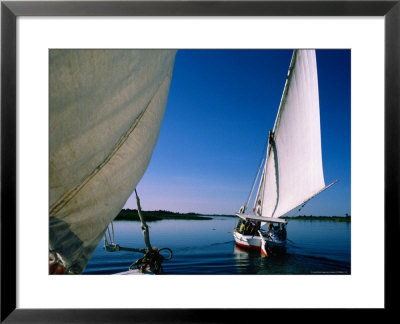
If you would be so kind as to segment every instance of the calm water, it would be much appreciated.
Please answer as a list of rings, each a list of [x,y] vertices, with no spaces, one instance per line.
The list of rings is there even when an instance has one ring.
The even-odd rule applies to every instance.
[[[249,252],[242,250],[235,246],[232,231],[236,224],[237,218],[217,216],[210,220],[165,220],[154,222],[149,222],[151,245],[159,248],[167,247],[173,250],[173,259],[163,262],[164,274],[316,274],[350,274],[351,268],[351,224],[346,222],[291,220],[287,225],[288,235],[287,251],[284,255],[267,258],[261,256],[260,252]],[[105,252],[102,240],[94,253],[83,274],[109,274],[126,271],[131,264],[144,255],[140,253],[128,252]],[[114,226],[116,243],[123,247],[144,248],[144,242],[139,222],[127,221],[115,221]]]

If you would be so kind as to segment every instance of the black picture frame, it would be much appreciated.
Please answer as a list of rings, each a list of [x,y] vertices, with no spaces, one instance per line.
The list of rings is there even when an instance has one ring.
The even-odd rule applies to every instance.
[[[392,297],[399,282],[398,277],[392,264],[398,253],[394,239],[399,237],[399,209],[400,205],[399,182],[400,178],[399,171],[400,71],[400,0],[394,1],[125,1],[79,2],[43,1],[39,2],[23,1],[2,1],[1,6],[1,321],[8,323],[83,323],[96,322],[107,323],[182,322],[186,323],[244,321],[265,316],[270,320],[277,314],[276,310],[186,309],[23,309],[16,309],[16,194],[17,190],[16,175],[17,152],[16,105],[16,43],[17,39],[16,20],[18,16],[380,16],[385,18],[385,169],[384,177],[385,185],[385,308],[377,311],[379,318],[396,307],[396,299]],[[141,292],[133,292],[132,296],[134,305],[134,298]]]

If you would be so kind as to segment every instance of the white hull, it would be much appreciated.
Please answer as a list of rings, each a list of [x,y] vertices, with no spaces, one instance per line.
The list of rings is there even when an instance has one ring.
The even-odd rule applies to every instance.
[[[261,250],[261,253],[267,256],[277,252],[284,252],[286,245],[286,240],[281,241],[277,239],[271,238],[266,236],[266,232],[265,235],[245,235],[238,232],[234,230],[233,234],[235,241],[237,245],[244,248],[251,249]]]
[[[236,244],[242,247],[249,248],[260,249],[261,247],[262,241],[260,236],[258,235],[245,235],[240,233],[235,230],[233,233]]]

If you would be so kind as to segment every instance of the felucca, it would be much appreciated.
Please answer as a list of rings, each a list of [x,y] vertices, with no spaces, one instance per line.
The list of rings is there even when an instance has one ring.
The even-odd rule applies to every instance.
[[[269,132],[266,154],[261,163],[247,201],[240,209],[237,215],[240,219],[233,233],[236,244],[241,247],[260,249],[264,256],[285,251],[287,234],[286,230],[287,220],[279,218],[298,206],[303,206],[308,201],[338,181],[336,181],[326,187],[324,179],[321,148],[320,113],[316,55],[315,50],[294,50],[288,72],[273,130]],[[253,206],[253,213],[246,213],[255,187],[259,183]],[[268,230],[260,228],[268,223]]]

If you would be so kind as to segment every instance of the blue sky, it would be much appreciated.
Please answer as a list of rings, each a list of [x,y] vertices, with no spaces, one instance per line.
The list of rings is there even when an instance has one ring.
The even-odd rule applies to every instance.
[[[247,199],[262,153],[269,129],[273,128],[292,54],[292,50],[179,50],[177,54],[166,111],[158,140],[150,164],[137,188],[144,210],[168,210],[180,212],[197,212],[207,214],[234,214]],[[350,50],[316,50],[319,86],[323,164],[326,185],[338,178],[339,182],[310,201],[299,214],[329,216],[351,214],[350,193],[351,108],[350,87]],[[135,198],[131,197],[123,208],[136,208]]]

